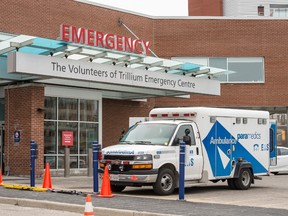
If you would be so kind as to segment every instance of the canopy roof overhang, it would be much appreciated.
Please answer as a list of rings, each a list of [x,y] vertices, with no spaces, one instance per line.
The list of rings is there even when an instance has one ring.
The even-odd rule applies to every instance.
[[[197,83],[197,80],[201,80],[205,79],[204,83],[201,81],[201,85],[206,84],[208,89],[211,83],[215,84],[215,81],[206,78],[219,75],[230,72],[221,69],[201,66],[196,64],[182,62],[142,55],[117,51],[103,48],[89,46],[82,44],[78,44],[62,41],[24,35],[13,35],[4,33],[0,33],[0,86],[21,82],[30,82],[77,87],[84,88],[96,89],[101,91],[103,98],[124,99],[141,99],[151,97],[180,96],[187,95],[194,93],[199,93],[215,95],[219,95],[220,93],[220,83],[216,83],[219,88],[215,88],[215,92],[207,91],[194,92],[191,88],[191,92],[173,88],[165,88],[151,87],[143,85],[126,85],[120,82],[116,83],[102,82],[95,80],[78,80],[54,76],[47,74],[48,76],[30,73],[22,73],[22,71],[9,71],[17,73],[8,73],[7,59],[11,53],[15,53],[31,54],[39,56],[46,56],[52,58],[66,60],[71,62],[71,60],[87,64],[87,62],[96,66],[122,68],[124,71],[129,69],[130,73],[138,72],[149,73],[162,76],[166,75],[178,79],[185,78]],[[203,79],[198,79],[200,77]]]

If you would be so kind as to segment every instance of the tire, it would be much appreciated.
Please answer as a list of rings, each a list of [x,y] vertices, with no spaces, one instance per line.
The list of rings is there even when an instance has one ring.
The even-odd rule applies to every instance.
[[[156,181],[153,185],[153,189],[156,194],[161,195],[168,195],[172,194],[176,186],[176,179],[174,174],[173,171],[167,168],[164,168],[160,170]]]
[[[235,190],[236,189],[235,180],[236,179],[227,179],[228,187],[233,190]]]
[[[125,186],[119,185],[115,185],[111,184],[111,191],[114,192],[121,192],[127,187]]]
[[[241,169],[239,176],[239,178],[235,179],[235,183],[236,189],[241,190],[246,190],[251,187],[250,186],[252,182],[252,174],[250,169]]]

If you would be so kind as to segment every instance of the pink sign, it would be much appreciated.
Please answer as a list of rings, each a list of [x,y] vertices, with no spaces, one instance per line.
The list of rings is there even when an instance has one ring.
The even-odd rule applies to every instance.
[[[73,146],[73,131],[62,131],[62,146]]]

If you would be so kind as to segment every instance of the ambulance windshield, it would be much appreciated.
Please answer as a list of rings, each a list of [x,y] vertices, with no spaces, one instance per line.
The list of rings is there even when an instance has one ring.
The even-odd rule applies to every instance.
[[[137,124],[131,127],[121,140],[120,143],[123,144],[132,144],[151,145],[168,145],[170,141],[177,126],[176,124],[171,124],[151,123],[145,123],[141,124]]]

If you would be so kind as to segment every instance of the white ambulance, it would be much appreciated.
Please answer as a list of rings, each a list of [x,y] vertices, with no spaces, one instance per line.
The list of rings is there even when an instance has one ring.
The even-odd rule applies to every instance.
[[[270,160],[269,112],[265,111],[246,110],[202,107],[187,107],[183,108],[156,108],[152,110],[149,115],[149,121],[138,123],[131,127],[128,132],[124,135],[119,144],[102,149],[102,159],[100,162],[100,174],[107,165],[109,169],[111,187],[112,191],[117,192],[124,190],[126,186],[142,186],[149,185],[153,186],[154,192],[160,195],[167,195],[173,193],[174,189],[179,186],[179,141],[184,140],[186,145],[185,160],[185,186],[201,183],[223,181],[227,180],[228,186],[232,189],[247,190],[253,182],[254,184],[254,179],[261,175],[268,175]]]

